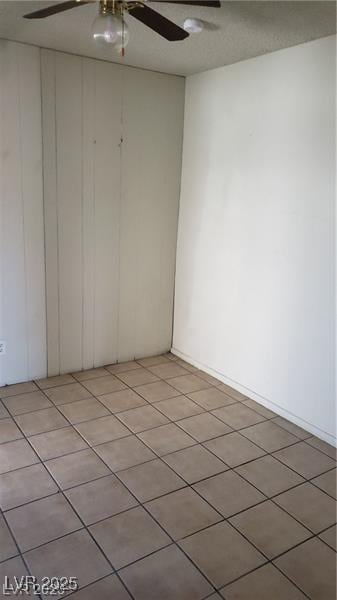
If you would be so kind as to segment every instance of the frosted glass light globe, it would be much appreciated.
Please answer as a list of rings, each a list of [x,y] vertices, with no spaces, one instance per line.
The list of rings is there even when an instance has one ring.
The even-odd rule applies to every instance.
[[[92,36],[94,40],[100,44],[110,44],[115,45],[119,38],[121,27],[120,18],[114,15],[110,14],[103,15],[99,15],[95,20],[92,27]]]
[[[186,18],[183,25],[185,31],[186,31],[191,34],[194,34],[202,32],[204,28],[204,24],[201,20],[193,18]]]

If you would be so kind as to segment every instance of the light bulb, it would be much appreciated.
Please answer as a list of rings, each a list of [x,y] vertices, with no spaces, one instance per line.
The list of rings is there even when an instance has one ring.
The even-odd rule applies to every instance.
[[[204,24],[201,20],[193,18],[186,18],[183,25],[185,31],[192,34],[199,33],[204,29]]]
[[[95,20],[92,27],[92,36],[95,41],[101,44],[108,44],[115,45],[119,38],[121,29],[120,18],[115,15],[111,14],[100,14]]]

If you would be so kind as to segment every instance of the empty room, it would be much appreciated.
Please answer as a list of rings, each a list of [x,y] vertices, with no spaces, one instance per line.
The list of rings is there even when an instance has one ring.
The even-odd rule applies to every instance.
[[[336,1],[103,0],[0,0],[0,597],[85,600],[336,600],[336,226]]]

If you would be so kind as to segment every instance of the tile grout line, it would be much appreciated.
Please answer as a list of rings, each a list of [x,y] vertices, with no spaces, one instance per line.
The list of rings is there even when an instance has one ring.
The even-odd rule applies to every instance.
[[[88,528],[75,508],[68,500],[63,490],[57,481],[52,474],[48,468],[48,472],[54,482],[60,493],[64,499],[66,503],[70,505],[72,509],[84,527],[76,531],[82,531],[82,529],[86,531],[91,539],[102,554],[107,562],[110,566],[113,572],[109,575],[114,574],[118,575],[116,569],[115,569],[103,550],[100,547]],[[29,573],[33,575],[24,555],[34,549],[31,549],[22,553],[20,549],[20,554],[20,555]],[[133,595],[130,592],[122,580],[118,577],[122,584],[130,595],[133,600],[135,600]],[[16,540],[14,533],[8,523],[6,518],[6,523],[16,542]],[[71,532],[56,539],[61,539],[75,532]],[[38,456],[41,464],[45,467],[44,461]],[[40,546],[40,547],[52,542],[56,540],[51,540]],[[31,444],[30,445],[35,453],[35,451]],[[30,442],[26,437],[28,443]],[[94,581],[89,583],[94,583],[95,579]],[[19,550],[19,545],[17,544]]]
[[[117,477],[118,480],[121,481],[116,473],[115,471],[115,473],[111,470],[109,466],[107,465],[110,472]],[[198,494],[206,503],[214,509],[214,507],[204,498]],[[187,484],[187,488],[191,488],[193,489],[192,485],[195,485],[196,482],[192,483],[194,484]],[[299,438],[298,437],[298,441],[290,445],[294,445],[299,442],[304,441]],[[202,414],[206,413],[211,414],[211,412],[209,409],[207,412],[204,408],[204,412],[200,414]],[[90,448],[91,448],[95,453],[97,456],[97,452],[96,452],[94,447],[90,446],[87,447]],[[318,534],[313,534],[313,536],[308,538],[308,539],[312,539],[314,537],[318,537]],[[69,422],[70,426],[72,426],[75,431],[75,424],[70,423],[70,420]],[[56,480],[55,479],[56,483],[57,487],[58,487],[63,495],[63,490],[60,489],[58,484]],[[199,445],[203,447],[202,443],[198,442],[197,443],[192,446],[196,445]],[[228,471],[231,470],[235,472],[234,469],[237,467],[235,467],[227,469]],[[159,456],[159,460],[162,460],[165,464],[168,464],[163,461],[163,457],[161,456]],[[226,518],[222,518],[224,519],[219,522],[227,522],[227,520]],[[58,406],[55,405],[55,408],[62,414],[60,410],[59,411]],[[264,418],[265,420],[261,422],[265,422],[270,420],[272,419],[268,419]],[[41,461],[43,460],[39,458],[39,461],[43,464],[44,461]],[[266,500],[261,501],[264,502],[271,498],[266,497]],[[291,515],[288,514],[287,511],[283,511],[286,512],[289,516],[293,518],[295,518]],[[148,402],[145,398],[146,403],[147,401],[149,405],[152,405],[152,403]],[[269,455],[274,456],[270,453],[266,453],[265,455]],[[126,487],[123,481],[121,482],[128,490],[127,485]],[[242,478],[240,474],[236,473],[238,475],[243,479],[245,480],[243,476]],[[165,529],[160,526],[160,523],[159,525],[161,528],[166,533]],[[26,435],[24,433],[24,439],[27,439]],[[321,452],[318,448],[314,448],[319,452]],[[177,451],[172,451],[174,452],[170,452],[169,454],[172,454]],[[249,540],[247,540],[250,544],[254,546]],[[132,431],[131,430],[131,435],[135,435]],[[304,477],[305,481],[311,481],[305,478]],[[149,513],[152,519],[155,518]],[[84,524],[85,529],[87,530],[87,526]],[[224,462],[220,459],[222,463],[226,466]],[[172,423],[174,423],[177,421],[172,420]],[[100,460],[102,460],[102,458],[98,455]],[[261,494],[261,490],[258,490],[258,488],[255,488],[260,492]],[[106,464],[103,459],[102,463]],[[330,529],[331,526],[330,526],[327,528],[325,529]],[[284,465],[285,464],[280,461],[279,462]],[[305,482],[300,482],[302,483],[298,485],[301,485]],[[247,482],[251,485],[252,485],[251,482]],[[168,494],[164,494],[167,495],[173,492],[169,492]],[[176,542],[175,543],[173,539],[174,544],[177,545]],[[111,413],[111,414],[115,416],[114,413]],[[328,472],[333,469],[332,467]],[[216,387],[211,385],[210,387]],[[87,442],[84,437],[85,442],[87,443]],[[163,456],[167,456],[168,454],[166,454]],[[180,477],[184,482],[184,479]],[[137,501],[138,503],[138,499],[135,497]],[[242,535],[241,531],[240,533],[239,531],[240,535]],[[81,522],[83,522],[82,519],[81,520],[80,518]],[[109,562],[108,560],[109,564],[111,564],[110,561]],[[125,426],[125,423],[122,424]],[[134,388],[130,388],[128,389],[132,389]],[[251,409],[249,410],[253,410],[255,409]],[[36,411],[32,411],[30,412],[34,412]],[[222,421],[220,420],[220,422],[224,422]],[[138,437],[137,434],[136,435],[136,437]],[[76,487],[78,486],[74,486],[72,487]],[[243,512],[245,511],[241,511],[239,512]],[[220,513],[221,517],[224,517],[221,515]],[[233,516],[232,514],[230,518]],[[265,452],[264,448],[263,451]],[[324,452],[321,453],[325,454]],[[324,490],[320,490],[323,491],[324,493]],[[143,508],[145,509],[144,505]],[[303,526],[302,522],[301,525]],[[289,550],[285,551],[288,552]],[[271,560],[275,560],[275,557],[274,559]],[[152,428],[150,429],[155,429],[153,428]],[[220,436],[219,436],[217,437],[222,437]],[[71,453],[70,453],[68,454],[73,454]],[[147,461],[145,462],[150,462],[148,461]],[[250,461],[249,461],[247,462],[252,462]],[[146,464],[144,463],[143,463],[141,464]],[[294,471],[295,473],[297,472],[295,471]],[[204,479],[209,479],[207,478],[206,478]],[[83,485],[81,484],[80,484],[78,485]],[[295,486],[293,487],[298,487],[296,486]],[[181,489],[186,489],[184,488],[183,488]],[[75,513],[77,512],[75,511],[74,511]],[[233,526],[232,523],[231,526]],[[331,547],[329,546],[328,546],[329,548]],[[293,548],[292,546],[291,550]],[[259,552],[261,552],[260,549]],[[141,558],[146,558],[144,557],[143,557]],[[140,559],[138,560],[143,560],[141,559]],[[194,562],[192,561],[191,561],[192,563]],[[152,448],[151,450],[153,451]],[[286,466],[289,468],[287,465]],[[297,474],[299,475],[298,472]],[[133,496],[132,492],[131,493]],[[105,555],[104,552],[103,554]],[[129,387],[128,385],[127,387]],[[111,412],[110,410],[109,412]],[[122,412],[124,412],[123,410]],[[213,416],[215,416],[214,414]],[[90,420],[92,420],[91,418]],[[160,427],[159,425],[158,427]],[[237,429],[236,431],[238,431]],[[140,431],[139,433],[141,433]],[[293,433],[292,435],[294,435]],[[83,437],[82,435],[81,437]],[[20,439],[22,439],[21,437]],[[28,439],[27,441],[29,441]],[[328,454],[327,456],[329,456]],[[219,458],[218,456],[217,458]],[[155,458],[154,460],[156,460]],[[253,460],[255,460],[254,458]],[[23,468],[25,468],[24,466]],[[93,481],[95,481],[94,479]],[[255,487],[254,485],[253,487]],[[290,489],[292,489],[291,487]],[[318,489],[320,489],[319,487]],[[195,489],[194,491],[196,491]],[[287,491],[286,489],[285,491]],[[278,493],[277,495],[279,495]],[[245,510],[247,510],[246,508]],[[124,512],[123,510],[122,512]],[[118,514],[120,514],[119,512]],[[320,533],[322,533],[321,531]],[[63,537],[62,535],[61,537]],[[169,537],[171,537],[170,535]],[[187,537],[189,537],[188,535]],[[60,539],[59,537],[58,539]],[[322,541],[324,541],[323,539]],[[49,543],[48,541],[47,543]],[[302,541],[301,543],[303,543]],[[325,545],[327,545],[326,543]],[[295,545],[294,547],[296,547]],[[191,560],[190,558],[189,560]],[[131,564],[133,564],[132,562]],[[171,422],[171,419],[170,420]],[[209,449],[208,450],[209,452]],[[173,471],[174,473],[174,470]],[[10,530],[11,532],[11,529]]]
[[[239,402],[242,404],[246,401],[251,399],[247,396],[242,395],[244,394],[239,394],[244,398],[246,398],[246,400],[239,400],[233,396],[232,397],[224,392],[221,392],[222,391],[217,388],[222,385],[221,381],[217,386],[217,384],[209,383],[206,378],[204,380],[206,384],[207,382],[208,386],[207,388],[202,388],[201,390],[197,390],[197,391],[201,391],[213,388],[217,389],[219,391],[223,394],[234,401],[230,404],[233,404]],[[103,369],[107,370],[107,377],[109,375],[114,377],[120,380],[127,388],[133,390],[131,391],[135,391],[135,388],[140,387],[143,385],[147,385],[148,384],[143,384],[132,387],[130,386],[126,383],[120,378],[118,373],[115,374],[108,371],[107,367],[110,366],[116,366],[114,365],[105,365],[102,367],[96,367],[99,369]],[[85,385],[84,386],[85,381],[89,381],[93,379],[98,379],[94,377],[83,381],[75,379],[73,374],[69,374],[70,376],[74,378],[74,382],[71,383],[78,383],[88,391],[91,395],[91,397],[95,398],[95,399],[99,400],[99,398],[93,394],[87,389]],[[68,383],[59,385],[51,386],[48,388],[37,388],[44,393],[49,401],[51,400],[45,392],[45,390],[51,389],[54,387],[60,387],[64,386],[69,385],[69,381]],[[277,416],[269,417],[270,418],[263,417],[263,415],[253,408],[247,407],[250,410],[257,413],[258,414],[266,420],[269,421],[274,421],[272,420],[279,417],[276,412],[275,414]],[[140,368],[144,369],[150,373],[151,375],[155,375],[149,370],[151,368],[151,364],[147,367],[142,365],[137,360],[134,361],[139,365]],[[175,378],[175,375],[174,377],[170,377],[165,379],[157,375],[154,376],[165,383],[171,379]],[[182,360],[178,358],[179,359],[167,359],[167,363],[161,363],[158,365],[153,365],[155,366],[159,366],[162,364],[170,364],[170,362],[174,362],[174,363],[178,360]],[[302,442],[306,443],[305,439],[310,439],[315,436],[309,434],[307,438],[297,438]],[[309,444],[311,447],[320,452],[324,454],[325,454],[331,458],[330,455],[316,447]],[[209,413],[217,418],[219,418],[210,411],[214,410],[218,410],[216,408],[214,409],[204,409],[204,411]],[[291,435],[297,437],[297,436],[280,425],[278,424],[274,424],[283,429],[286,431]],[[188,394],[194,393],[192,392],[186,392],[188,393],[179,392],[180,393],[176,396],[177,398],[180,394],[188,398]],[[160,402],[160,400],[158,401],[151,402],[147,400],[137,392],[135,392],[147,402],[152,405],[153,403]],[[187,374],[181,375],[181,377],[187,375],[193,375],[196,373],[193,371],[190,372],[185,369]],[[129,373],[133,371],[139,370],[138,368],[136,369],[131,369],[122,373],[122,374],[127,373]],[[253,425],[249,425],[239,429],[245,429],[249,427],[254,426],[254,423]],[[201,379],[203,379],[201,375],[196,375]],[[8,396],[9,399],[14,396],[16,395],[11,395],[13,396]],[[222,422],[226,424],[225,422],[220,419],[217,419]],[[37,385],[35,380],[33,380],[34,384]],[[120,364],[124,364],[122,363],[118,363],[117,361],[116,365]],[[287,447],[293,445],[291,444],[290,443]],[[197,373],[201,371],[197,369]],[[237,431],[239,430],[235,429],[232,431]],[[155,382],[150,382],[150,384],[153,383],[157,383]],[[56,406],[53,401],[52,401],[54,406]],[[35,411],[27,411],[30,412],[37,412]],[[15,394],[17,395],[21,395],[20,392],[19,394]],[[295,443],[293,444],[298,443],[299,442],[293,442]],[[226,405],[224,407],[228,406],[230,405]],[[69,403],[64,403],[67,404],[71,404]],[[121,412],[125,412],[123,411],[118,411]],[[184,369],[184,367],[180,368]],[[82,372],[84,371],[80,371],[80,373]],[[102,394],[100,395],[104,395],[106,394]],[[217,408],[221,408],[223,407],[219,407]],[[28,413],[24,413],[22,414],[26,414]],[[181,366],[180,363],[179,366]],[[168,385],[170,385],[169,382]],[[143,359],[138,359],[141,360]],[[99,379],[101,378],[100,376]],[[115,392],[110,392],[113,393]],[[260,421],[263,422],[265,421]]]
[[[302,476],[301,474],[297,472],[293,469],[287,465],[286,465],[270,452],[268,452],[259,446],[258,446],[253,442],[250,441],[252,440],[247,440],[250,442],[255,445],[264,452],[265,452],[264,456],[271,456],[274,458],[284,466],[285,466],[291,470],[298,475],[302,477],[307,481],[309,481],[311,480],[307,478]],[[70,426],[81,436],[84,441],[88,446],[87,450],[94,447],[87,443],[87,441],[80,433],[76,428],[74,423],[73,425],[61,412],[58,407],[60,405],[54,405],[54,409],[55,407],[61,415],[62,416],[68,421],[69,425],[65,426],[64,427],[64,428]],[[205,443],[212,440],[212,439],[216,439],[223,436],[224,435],[228,435],[231,433],[240,433],[241,430],[234,430],[232,431],[227,433],[219,436],[217,436],[214,438],[208,438],[210,439],[203,441],[205,442],[198,442],[198,440],[196,440],[197,443],[192,445],[197,445],[199,444],[205,447]],[[52,458],[46,459],[44,460],[53,460],[57,458],[61,458],[62,456],[66,456],[66,455],[71,454],[85,450],[83,449],[72,452],[70,452],[64,455],[58,455]],[[233,467],[229,467],[230,469],[234,469],[239,467],[237,466],[243,466],[243,465],[253,461],[257,459],[255,458],[253,459],[240,464]],[[316,474],[312,479],[319,476],[331,471],[334,470],[335,467],[331,467],[331,469],[327,469],[329,470],[323,472],[316,476]],[[130,436],[133,435],[134,435],[139,439],[140,439],[138,435],[139,434],[136,434],[126,426],[127,430],[128,428],[130,432]],[[297,439],[299,440],[293,443],[285,447],[290,447],[297,444],[298,443],[302,442],[303,440]],[[156,456],[157,456],[160,458],[162,458],[162,456],[167,456],[170,454],[172,454],[178,450],[171,452],[164,455],[158,455],[155,451]],[[208,448],[206,448],[206,449],[223,462],[225,462],[211,450]],[[203,410],[205,412],[200,414],[206,414],[204,413],[211,414],[210,411]],[[163,426],[164,425],[160,425],[150,429],[156,429]],[[141,439],[142,443],[144,443],[148,446],[153,453],[153,449],[149,446],[142,440]],[[27,436],[22,432],[24,436],[24,438],[28,440],[28,436]],[[105,443],[109,443],[109,441],[107,442],[102,443],[104,444],[98,444],[95,446],[104,445]],[[330,497],[332,497],[324,491],[326,490],[320,490],[325,493]],[[126,435],[127,436],[121,436],[121,438],[115,438],[118,439],[122,439],[122,437],[130,437]],[[321,451],[315,448],[313,448],[319,452]],[[35,434],[38,435],[43,435],[43,433],[39,434]],[[114,416],[115,416],[112,412],[111,414]],[[125,426],[126,425],[122,422],[123,425]],[[278,450],[277,450],[273,452],[278,452]],[[12,469],[14,470],[18,470],[19,468],[17,469]],[[220,420],[220,422],[221,422],[223,423],[224,422]],[[173,423],[176,423],[176,421],[174,422],[173,420]],[[137,432],[140,433],[144,433],[142,432]],[[35,437],[33,436],[29,436],[30,437]],[[112,441],[116,441],[114,440],[109,440]],[[183,429],[184,433],[187,433],[184,431]],[[5,442],[3,443],[7,443],[9,442]],[[148,462],[150,461],[146,461],[144,462]],[[144,463],[140,463],[138,464],[142,464]],[[224,463],[227,467],[226,463]],[[22,467],[20,468],[24,468],[26,467]],[[79,423],[76,424],[79,425]],[[129,409],[132,410],[134,409]],[[265,419],[268,420],[270,419]],[[44,432],[47,433],[49,432]],[[317,488],[320,489],[322,488]]]

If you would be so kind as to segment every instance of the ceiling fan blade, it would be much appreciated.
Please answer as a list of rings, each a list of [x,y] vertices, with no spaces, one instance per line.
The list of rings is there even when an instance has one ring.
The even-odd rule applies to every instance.
[[[177,41],[185,39],[189,35],[185,30],[147,6],[143,5],[139,5],[129,9],[129,14],[150,28],[169,41]]]
[[[85,4],[89,3],[92,0],[70,0],[65,2],[64,2],[47,7],[24,15],[24,18],[29,19],[39,19],[47,17]]]
[[[180,0],[154,0],[157,2],[163,2],[168,3],[185,5],[198,6],[208,7],[219,8],[221,7],[221,2],[218,0],[190,0],[192,1],[184,0],[186,1]]]

